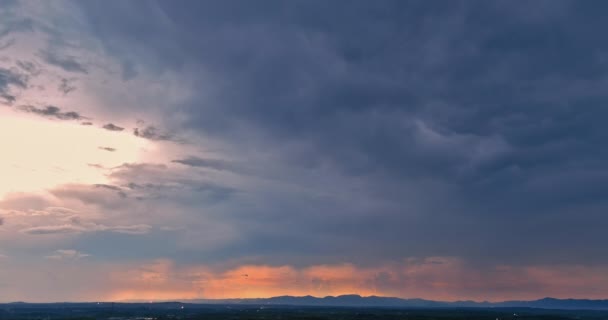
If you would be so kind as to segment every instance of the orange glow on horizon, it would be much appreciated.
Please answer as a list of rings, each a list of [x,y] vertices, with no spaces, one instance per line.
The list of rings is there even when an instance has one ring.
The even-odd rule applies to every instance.
[[[219,272],[203,266],[178,267],[168,260],[162,260],[128,271],[117,271],[121,286],[106,297],[110,301],[133,300],[227,299],[266,298],[285,295],[298,296],[312,295],[318,297],[358,294],[362,296],[388,296],[404,298],[418,298],[443,301],[453,301],[465,299],[480,301],[501,301],[519,299],[537,299],[549,295],[559,298],[572,297],[588,297],[588,288],[605,288],[590,298],[602,298],[608,293],[605,289],[608,281],[605,270],[579,267],[552,267],[548,266],[528,267],[497,266],[494,273],[482,274],[466,268],[456,259],[434,259],[424,259],[414,264],[392,265],[364,268],[348,264],[310,266],[300,269],[290,266],[245,265]],[[382,280],[382,275],[389,278]],[[530,291],[527,287],[536,288]]]

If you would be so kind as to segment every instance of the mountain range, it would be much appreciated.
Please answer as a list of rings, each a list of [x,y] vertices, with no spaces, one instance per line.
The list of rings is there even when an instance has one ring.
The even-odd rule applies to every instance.
[[[312,296],[280,296],[268,298],[244,299],[220,299],[180,300],[184,303],[227,304],[281,305],[313,306],[380,307],[419,308],[527,308],[582,310],[608,310],[608,300],[570,299],[542,298],[544,299],[525,301],[482,302],[472,301],[462,301],[448,302],[418,299],[405,299],[393,297],[389,297],[371,296],[363,297],[359,295],[341,295],[337,296],[316,297]]]

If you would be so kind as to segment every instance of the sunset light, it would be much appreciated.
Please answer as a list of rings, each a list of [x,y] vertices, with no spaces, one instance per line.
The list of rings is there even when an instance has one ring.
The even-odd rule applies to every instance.
[[[81,125],[77,123],[62,123],[38,119],[32,119],[3,113],[0,117],[0,147],[2,154],[0,161],[0,198],[10,192],[21,192],[40,191],[66,183],[100,184],[107,183],[106,170],[119,165],[139,161],[149,144],[146,140],[134,136],[128,132],[111,132],[98,127]]]

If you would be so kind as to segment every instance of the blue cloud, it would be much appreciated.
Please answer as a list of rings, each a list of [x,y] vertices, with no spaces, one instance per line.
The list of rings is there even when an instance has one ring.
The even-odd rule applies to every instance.
[[[83,31],[100,43],[103,53],[118,61],[118,81],[132,81],[169,72],[194,93],[161,111],[158,117],[167,120],[168,132],[149,125],[134,130],[136,136],[164,143],[176,142],[172,129],[212,139],[241,163],[186,153],[167,165],[166,170],[197,172],[206,167],[209,174],[238,174],[246,176],[238,187],[165,176],[156,171],[139,173],[136,177],[122,177],[124,185],[175,204],[175,210],[230,225],[242,235],[207,251],[204,259],[226,260],[255,255],[273,263],[303,264],[337,260],[363,264],[412,256],[460,256],[479,263],[606,263],[604,230],[608,180],[605,173],[608,154],[603,147],[608,133],[605,124],[608,45],[598,31],[606,28],[603,2],[541,1],[514,4],[508,1],[453,1],[446,3],[400,1],[329,3],[325,1],[207,2],[121,2],[89,1],[77,3],[83,14]],[[79,58],[43,51],[43,61],[69,72],[88,74],[90,68]],[[0,93],[25,85],[8,70],[0,70]],[[112,131],[124,129],[109,123],[103,127]],[[563,240],[565,234],[576,234],[576,239]],[[148,106],[141,106],[137,113],[149,112]],[[247,170],[238,165],[247,161]]]
[[[325,188],[323,179],[299,176],[301,171],[338,177],[348,200],[335,196],[302,198],[289,194],[260,195],[261,209],[235,214],[234,220],[256,217],[259,227],[251,220],[249,242],[235,244],[235,254],[285,252],[297,247],[302,254],[344,253],[350,259],[370,260],[407,255],[460,255],[477,259],[559,261],[567,251],[570,261],[596,261],[606,243],[598,226],[608,222],[594,211],[604,207],[608,180],[603,178],[608,155],[602,147],[608,132],[603,123],[605,116],[606,54],[608,47],[598,32],[607,26],[598,2],[544,1],[518,5],[509,2],[457,1],[443,4],[399,1],[332,3],[309,1],[249,3],[215,2],[124,4],[81,3],[91,30],[105,45],[107,52],[136,70],[174,71],[188,76],[188,84],[205,92],[176,107],[185,115],[185,129],[215,138],[236,149],[253,147],[268,153],[292,171],[278,173],[267,167],[266,174],[282,180]],[[175,162],[197,167],[226,168],[226,163],[186,157]],[[578,234],[585,233],[585,241],[559,242],[568,227]],[[356,180],[364,186],[353,192],[348,185]],[[375,205],[364,209],[363,199],[369,199]],[[205,70],[200,76],[188,69]]]

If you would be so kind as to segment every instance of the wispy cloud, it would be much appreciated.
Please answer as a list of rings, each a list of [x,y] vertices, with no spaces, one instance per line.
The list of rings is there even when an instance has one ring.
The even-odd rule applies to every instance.
[[[107,123],[101,128],[103,128],[110,131],[123,131],[124,129],[125,128],[116,125],[112,123]]]
[[[0,98],[4,99],[5,102],[10,104],[16,101],[16,97],[12,92],[12,88],[17,88],[26,89],[28,82],[27,78],[14,70],[4,68],[0,67]]]
[[[0,42],[0,51],[4,50],[5,49],[9,48],[15,44],[16,42],[15,38],[11,38]]]
[[[63,78],[60,83],[57,89],[65,95],[69,94],[71,92],[76,90],[76,86],[74,84],[74,79],[69,79]]]
[[[48,106],[40,108],[30,105],[22,105],[17,107],[17,109],[23,112],[30,113],[50,118],[58,119],[63,120],[82,120],[87,118],[83,116],[77,112],[71,111],[62,111],[59,107],[53,106]]]
[[[54,252],[50,255],[49,255],[44,258],[55,260],[77,260],[91,256],[90,254],[84,253],[76,250],[70,249],[59,249]]]
[[[68,72],[72,72],[85,74],[89,73],[87,69],[81,62],[77,61],[77,57],[70,55],[63,55],[56,52],[45,50],[41,50],[39,53],[40,57],[47,63],[54,66],[58,67]]]
[[[136,136],[147,139],[157,141],[179,141],[176,136],[172,134],[167,132],[163,132],[155,126],[148,125],[142,128],[135,128],[132,133]]]
[[[194,156],[190,156],[185,158],[181,159],[172,160],[173,163],[177,163],[188,166],[195,167],[208,168],[221,171],[224,170],[235,171],[239,171],[237,166],[233,162],[221,159],[203,158]]]
[[[18,60],[15,64],[21,69],[28,74],[32,76],[36,76],[40,74],[41,72],[41,68],[38,64],[38,63],[32,61],[28,61]]]
[[[69,225],[64,225],[40,226],[22,229],[21,232],[28,234],[35,235],[42,235],[61,234],[78,233],[88,231],[84,228],[79,226],[73,225]]]
[[[148,233],[152,228],[151,226],[143,224],[135,225],[123,225],[109,226],[101,224],[89,223],[83,223],[81,224],[69,224],[59,225],[39,226],[22,229],[21,232],[32,235],[43,235],[66,234],[75,233],[98,232],[112,232],[125,234],[140,235]]]

